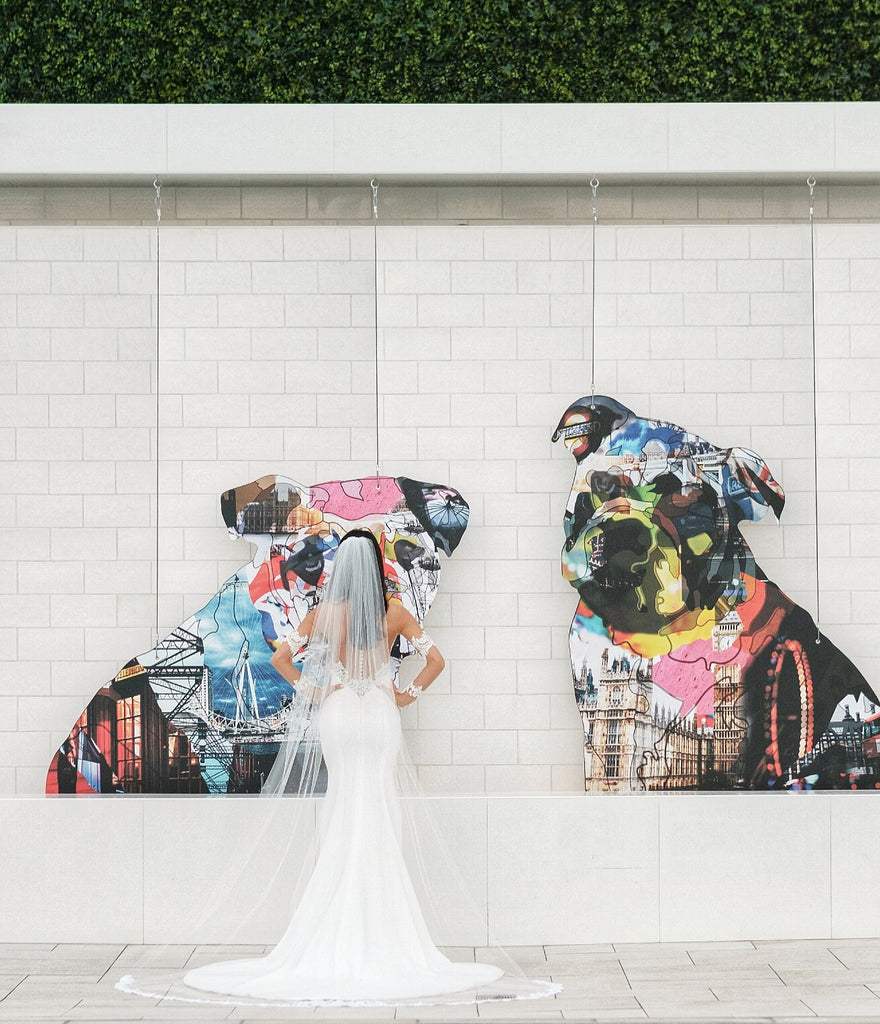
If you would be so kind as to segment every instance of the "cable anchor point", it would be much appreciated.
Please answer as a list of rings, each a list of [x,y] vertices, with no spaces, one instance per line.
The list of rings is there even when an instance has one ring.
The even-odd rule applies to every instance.
[[[372,191],[372,211],[374,219],[378,219],[378,201],[379,183],[377,179],[373,178],[370,183]]]

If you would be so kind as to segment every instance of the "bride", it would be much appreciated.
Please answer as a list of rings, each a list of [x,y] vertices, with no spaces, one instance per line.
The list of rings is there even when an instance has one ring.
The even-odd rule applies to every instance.
[[[342,537],[324,598],[287,637],[273,657],[273,664],[295,690],[288,735],[263,787],[263,793],[311,795],[317,787],[322,753],[328,785],[322,805],[317,857],[288,926],[277,945],[265,957],[214,962],[186,972],[183,984],[204,991],[274,1000],[354,1002],[415,999],[476,989],[500,980],[504,970],[491,964],[452,962],[433,944],[405,863],[401,843],[401,805],[394,775],[402,736],[398,708],[413,703],[444,668],[444,658],[416,620],[399,602],[389,602],[384,587],[383,559],[377,542],[369,531],[356,529]],[[389,662],[391,647],[399,635],[405,638],[426,661],[417,678],[402,691],[393,684]],[[303,738],[316,733],[320,743],[305,743]]]
[[[297,798],[271,801],[225,860],[233,867],[220,875],[200,916],[177,921],[178,940],[155,947],[115,984],[121,991],[154,999],[244,1006],[443,1005],[553,996],[562,986],[544,979],[529,979],[507,951],[496,945],[491,948],[492,963],[452,961],[433,944],[431,930],[449,928],[435,920],[439,904],[454,911],[465,942],[486,934],[486,911],[475,907],[432,814],[431,800],[422,800],[403,746],[399,708],[415,701],[445,667],[441,654],[413,616],[385,594],[382,554],[372,533],[356,528],[341,539],[323,598],[279,647],[272,662],[293,688],[284,737],[260,796]],[[225,944],[235,943],[264,904],[246,895],[284,891],[285,849],[311,833],[310,814],[320,806],[314,858],[306,857],[290,903],[291,913],[282,937],[266,956],[213,962],[180,972],[176,959],[223,901],[244,897],[239,916],[221,930]],[[399,635],[424,658],[424,666],[410,685],[399,691],[393,681],[389,653]],[[419,900],[407,863],[418,867]],[[268,837],[271,845],[267,860],[261,840]],[[429,853],[432,870],[426,873],[423,853]]]

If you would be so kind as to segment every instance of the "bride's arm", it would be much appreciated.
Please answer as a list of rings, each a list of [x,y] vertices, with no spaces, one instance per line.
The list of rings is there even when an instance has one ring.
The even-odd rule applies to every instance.
[[[296,690],[301,676],[301,672],[294,663],[294,657],[306,647],[312,630],[316,609],[312,609],[303,619],[301,623],[289,634],[282,638],[271,658],[271,664],[288,683]],[[302,694],[312,700],[316,700],[320,693],[315,687],[310,688],[316,691],[312,694]]]
[[[393,625],[395,633],[404,636],[415,648],[417,653],[425,658],[425,664],[410,686],[422,692],[436,679],[445,666],[445,659],[414,617],[401,605],[396,602]],[[416,700],[418,695],[395,689],[395,698],[399,707],[404,707]]]

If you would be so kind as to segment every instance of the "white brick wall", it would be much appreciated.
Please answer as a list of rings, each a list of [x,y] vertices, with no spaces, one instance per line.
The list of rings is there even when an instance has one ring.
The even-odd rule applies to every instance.
[[[404,719],[426,785],[439,788],[505,790],[580,789],[581,742],[567,663],[567,628],[576,597],[557,571],[562,516],[574,464],[548,437],[569,401],[589,391],[589,226],[408,225],[379,227],[383,470],[453,483],[472,505],[471,527],[445,571],[428,625],[449,660],[446,673]],[[83,705],[122,662],[153,643],[155,537],[153,231],[148,227],[0,226],[0,449],[6,510],[0,556],[0,793],[40,793],[50,756]],[[223,489],[264,473],[281,472],[305,481],[373,472],[372,229],[340,226],[168,226],[162,229],[160,604],[163,632],[202,604],[249,552],[226,541],[217,498]],[[762,524],[748,531],[760,565],[796,599],[813,612],[812,379],[807,227],[799,224],[744,223],[750,196],[727,193],[724,213],[740,223],[600,224],[598,231],[596,385],[641,413],[671,419],[717,443],[754,447],[788,492],[782,528]],[[880,226],[873,223],[822,223],[816,228],[823,626],[872,681],[880,682],[877,653],[880,499],[877,411],[880,394]],[[698,216],[683,189],[652,201],[651,217]],[[527,190],[503,198],[519,215],[559,203],[552,188],[544,199]],[[498,217],[500,194],[468,189],[469,215]],[[190,216],[209,217],[218,197],[189,190]],[[214,215],[241,216],[238,191],[231,190]]]

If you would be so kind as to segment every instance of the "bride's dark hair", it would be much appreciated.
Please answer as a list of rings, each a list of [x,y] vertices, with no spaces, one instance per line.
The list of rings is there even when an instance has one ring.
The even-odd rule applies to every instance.
[[[371,543],[375,556],[380,585],[386,611],[387,613],[389,602],[386,585],[385,572],[385,564],[381,549],[375,536],[371,531],[361,528],[356,528],[347,532],[340,540],[339,546],[350,538],[359,537],[366,539]]]

